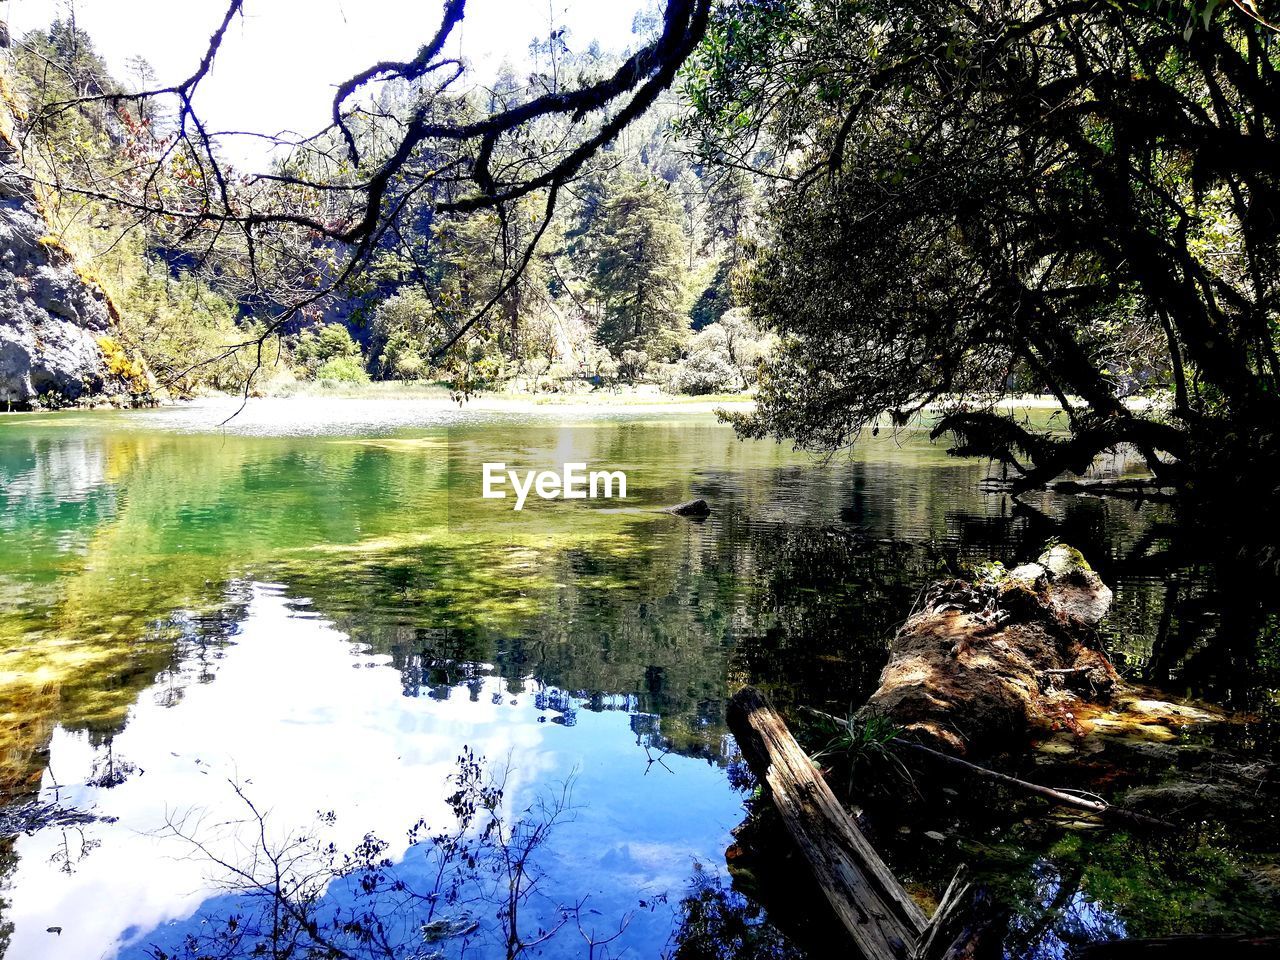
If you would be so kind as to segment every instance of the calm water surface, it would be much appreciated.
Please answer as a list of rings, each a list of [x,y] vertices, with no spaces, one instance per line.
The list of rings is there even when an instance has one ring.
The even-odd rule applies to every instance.
[[[0,845],[0,949],[9,960],[153,956],[255,914],[255,898],[229,884],[228,873],[306,836],[349,852],[376,833],[396,878],[430,884],[432,863],[414,823],[448,824],[459,754],[471,750],[506,784],[501,809],[512,822],[560,797],[569,807],[535,855],[539,880],[525,922],[549,935],[533,954],[585,957],[585,936],[614,937],[596,956],[687,956],[697,898],[711,893],[738,911],[778,957],[794,951],[728,880],[724,854],[744,813],[741,766],[722,719],[728,694],[744,681],[768,686],[778,701],[847,709],[873,689],[887,639],[926,581],[973,558],[1027,556],[1052,532],[1080,546],[1119,593],[1110,637],[1125,667],[1185,692],[1258,703],[1227,660],[1195,665],[1195,639],[1218,627],[1211,605],[1172,615],[1169,577],[1140,562],[1162,541],[1160,508],[1044,496],[1025,509],[981,488],[987,466],[949,457],[917,430],[867,441],[846,457],[822,464],[771,443],[743,443],[712,417],[683,414],[520,415],[442,410],[430,404],[298,401],[255,406],[223,429],[210,409],[17,416],[0,420],[0,683],[5,725],[0,800],[55,802],[105,819],[31,830]],[[553,469],[570,460],[628,472],[627,501],[531,502],[522,513],[479,497],[482,462]],[[398,929],[406,956],[507,956],[493,903],[479,890],[454,912],[476,926],[459,939],[426,946],[413,923]],[[707,522],[678,520],[657,509],[699,495],[714,505]],[[340,910],[356,897],[347,880],[324,887],[320,906]]]

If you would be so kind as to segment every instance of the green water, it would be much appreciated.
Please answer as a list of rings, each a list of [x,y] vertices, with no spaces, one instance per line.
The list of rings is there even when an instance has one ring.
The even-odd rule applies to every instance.
[[[154,891],[173,853],[135,839],[155,830],[165,808],[226,803],[209,792],[208,772],[254,780],[265,798],[296,814],[341,808],[364,828],[395,832],[413,807],[397,783],[439,794],[440,765],[487,737],[529,791],[573,771],[591,788],[578,829],[550,854],[606,914],[639,913],[615,948],[659,957],[687,925],[689,884],[728,884],[723,853],[744,810],[722,711],[731,691],[746,681],[767,687],[779,703],[843,711],[873,690],[887,640],[926,582],[973,559],[1026,557],[1050,534],[1077,544],[1118,592],[1109,637],[1119,662],[1184,692],[1260,705],[1266,685],[1242,686],[1230,658],[1183,669],[1221,615],[1171,606],[1169,577],[1143,565],[1169,518],[1160,508],[1043,495],[1027,509],[981,487],[987,465],[950,458],[919,429],[878,437],[827,463],[774,444],[741,441],[711,416],[670,413],[486,413],[410,403],[331,402],[319,411],[298,401],[253,410],[222,428],[208,409],[26,416],[0,421],[0,685],[6,729],[0,787],[7,802],[49,797],[119,818],[82,828],[74,839],[48,829],[8,844],[4,930],[10,958],[139,956],[222,902],[208,877],[174,876],[172,897]],[[553,469],[568,461],[627,472],[626,500],[531,500],[523,511],[479,496],[482,463]],[[713,504],[706,522],[675,518],[660,508],[697,496]],[[1203,594],[1189,579],[1176,600]]]

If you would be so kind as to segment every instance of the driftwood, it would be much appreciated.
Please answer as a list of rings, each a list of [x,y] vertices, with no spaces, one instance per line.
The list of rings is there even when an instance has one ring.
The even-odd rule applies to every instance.
[[[1143,501],[1175,502],[1177,498],[1176,488],[1152,480],[1136,479],[1102,479],[1059,480],[1048,485],[1054,492],[1103,496]]]
[[[943,940],[964,909],[973,888],[971,883],[967,881],[965,868],[961,867],[953,877],[921,935],[916,948],[912,956],[912,960],[930,960],[940,954],[945,945]],[[961,937],[968,931],[962,931]]]
[[[918,752],[982,778],[1001,783],[1027,793],[1042,797],[1054,803],[1090,812],[1102,818],[1124,822],[1129,825],[1152,829],[1174,829],[1173,825],[1166,821],[1112,805],[1104,801],[1091,799],[1020,779],[964,760],[920,744],[898,738],[891,742],[894,746]]]
[[[1090,812],[1104,819],[1111,819],[1150,829],[1176,829],[1171,823],[1114,805],[1100,799],[1092,799],[1020,779],[951,755],[916,742],[897,737],[887,742],[892,746],[920,753],[980,778],[995,781],[1023,792],[1042,797],[1052,802]],[[839,727],[845,726],[847,722],[827,712],[805,707],[805,711]]]
[[[992,917],[977,905],[985,897],[967,882],[962,868],[952,880],[931,920],[913,901],[830,790],[819,771],[788,730],[786,724],[758,690],[746,686],[731,699],[726,717],[745,759],[760,780],[841,924],[849,933],[861,957],[871,960],[971,960],[984,946]],[[1213,954],[1243,958],[1280,956],[1280,936],[1191,935],[1087,944],[1072,954],[1073,960],[1194,960]],[[1127,810],[1015,778],[910,741],[895,739],[893,745],[917,751],[959,768],[1062,804],[1145,827],[1169,828],[1168,823]],[[814,714],[836,721],[832,716],[813,709]]]
[[[760,692],[747,686],[731,699],[726,717],[746,760],[761,782],[767,785],[773,802],[833,910],[866,960],[907,960],[913,956],[929,922],[833,794],[813,763],[795,740],[780,717]]]

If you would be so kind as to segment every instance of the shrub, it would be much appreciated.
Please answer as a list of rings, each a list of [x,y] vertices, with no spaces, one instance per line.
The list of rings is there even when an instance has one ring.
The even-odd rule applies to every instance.
[[[370,323],[369,355],[372,359],[372,370],[381,379],[418,379],[424,376],[432,365],[430,351],[447,340],[451,331],[423,291],[409,286],[380,302],[373,312]]]
[[[663,386],[668,392],[692,395],[703,395],[728,392],[738,388],[741,384],[741,379],[736,369],[726,356],[714,351],[703,351],[691,354],[688,358],[673,365]]]
[[[317,368],[314,375],[316,380],[354,383],[368,383],[370,378],[359,357],[343,356],[329,358]]]
[[[725,312],[721,321],[706,326],[692,338],[686,358],[668,369],[662,381],[665,389],[671,392],[697,395],[734,391],[746,388],[757,380],[759,364],[772,350],[776,338],[759,330],[751,321],[744,310],[733,309]]]
[[[106,297],[117,323],[109,338],[127,354],[130,362],[140,358],[155,378],[148,389],[154,389],[157,383],[174,395],[185,398],[205,389],[238,391],[258,364],[255,340],[261,329],[238,319],[233,304],[200,279],[188,273],[173,274],[164,262],[146,255],[140,232],[129,233],[108,254],[94,258],[92,275],[81,268],[81,278],[98,286]],[[279,345],[273,340],[265,345],[262,357],[263,368],[274,368]],[[134,395],[145,393],[134,381],[129,389]],[[115,352],[103,346],[109,365]],[[127,380],[131,377],[123,371],[113,371]]]
[[[591,379],[614,380],[618,374],[618,362],[607,349],[598,344],[592,343],[584,349],[580,368],[582,375]]]
[[[302,376],[319,379],[353,379],[345,376],[326,376],[320,372],[335,361],[343,361],[329,368],[335,371],[345,371],[357,366],[363,374],[363,358],[359,347],[352,339],[346,327],[340,324],[323,324],[316,328],[308,329],[299,336],[294,352],[294,362]],[[367,373],[362,379],[368,380]]]
[[[414,380],[421,378],[427,370],[427,363],[424,359],[417,342],[407,333],[395,333],[386,343],[379,358],[378,373],[383,379]]]
[[[136,352],[132,355],[115,339],[106,335],[98,337],[96,341],[103,356],[105,366],[109,375],[119,380],[133,397],[149,396],[153,391],[154,385],[150,373],[142,356]]]
[[[617,374],[619,378],[628,381],[634,381],[641,378],[650,367],[650,357],[644,350],[624,349],[618,361],[617,368]]]

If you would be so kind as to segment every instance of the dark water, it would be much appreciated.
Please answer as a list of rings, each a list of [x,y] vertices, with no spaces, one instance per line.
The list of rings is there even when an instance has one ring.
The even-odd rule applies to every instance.
[[[441,845],[428,839],[453,824],[459,754],[474,753],[505,786],[497,814],[512,827],[557,819],[532,856],[519,922],[528,956],[794,956],[810,948],[792,916],[774,926],[752,898],[769,894],[730,880],[724,854],[744,813],[743,771],[724,723],[725,700],[743,682],[764,685],[785,710],[802,704],[842,713],[873,690],[887,640],[928,581],[978,559],[1025,559],[1053,535],[1080,547],[1118,595],[1107,640],[1130,677],[1255,712],[1257,721],[1238,729],[1255,754],[1269,751],[1272,673],[1262,607],[1222,596],[1212,568],[1185,549],[1168,508],[1045,495],[1022,505],[981,488],[987,466],[949,458],[916,430],[878,438],[827,464],[767,443],[742,443],[711,417],[674,414],[491,414],[389,402],[303,409],[300,401],[245,417],[220,431],[208,410],[12,417],[0,422],[0,679],[6,729],[0,783],[6,803],[40,799],[115,819],[39,829],[6,841],[1,942],[8,958],[145,957],[217,944],[239,956],[281,929],[268,910],[278,860],[312,882],[310,911],[328,919],[370,908],[395,956],[509,956],[499,877],[484,858],[451,904],[407,896],[439,885]],[[1066,900],[1065,919],[1017,949],[1061,954],[1063,924],[1091,926],[1093,939],[1161,928],[1129,889],[1070,872],[1082,857],[1071,832],[1049,835],[966,818],[971,834],[940,858],[906,834],[884,844],[907,879],[936,894],[956,859],[1004,859],[1030,905]],[[531,501],[523,512],[479,497],[480,463],[552,468],[573,460],[628,473],[626,501]],[[712,502],[712,517],[695,523],[656,510],[697,495]],[[1122,839],[1089,842],[1093,864],[1133,860]],[[374,833],[378,855],[335,870],[323,851],[346,857]],[[332,934],[359,956],[383,956],[342,931]],[[446,926],[422,933],[424,909]],[[362,888],[372,869],[390,886]]]

